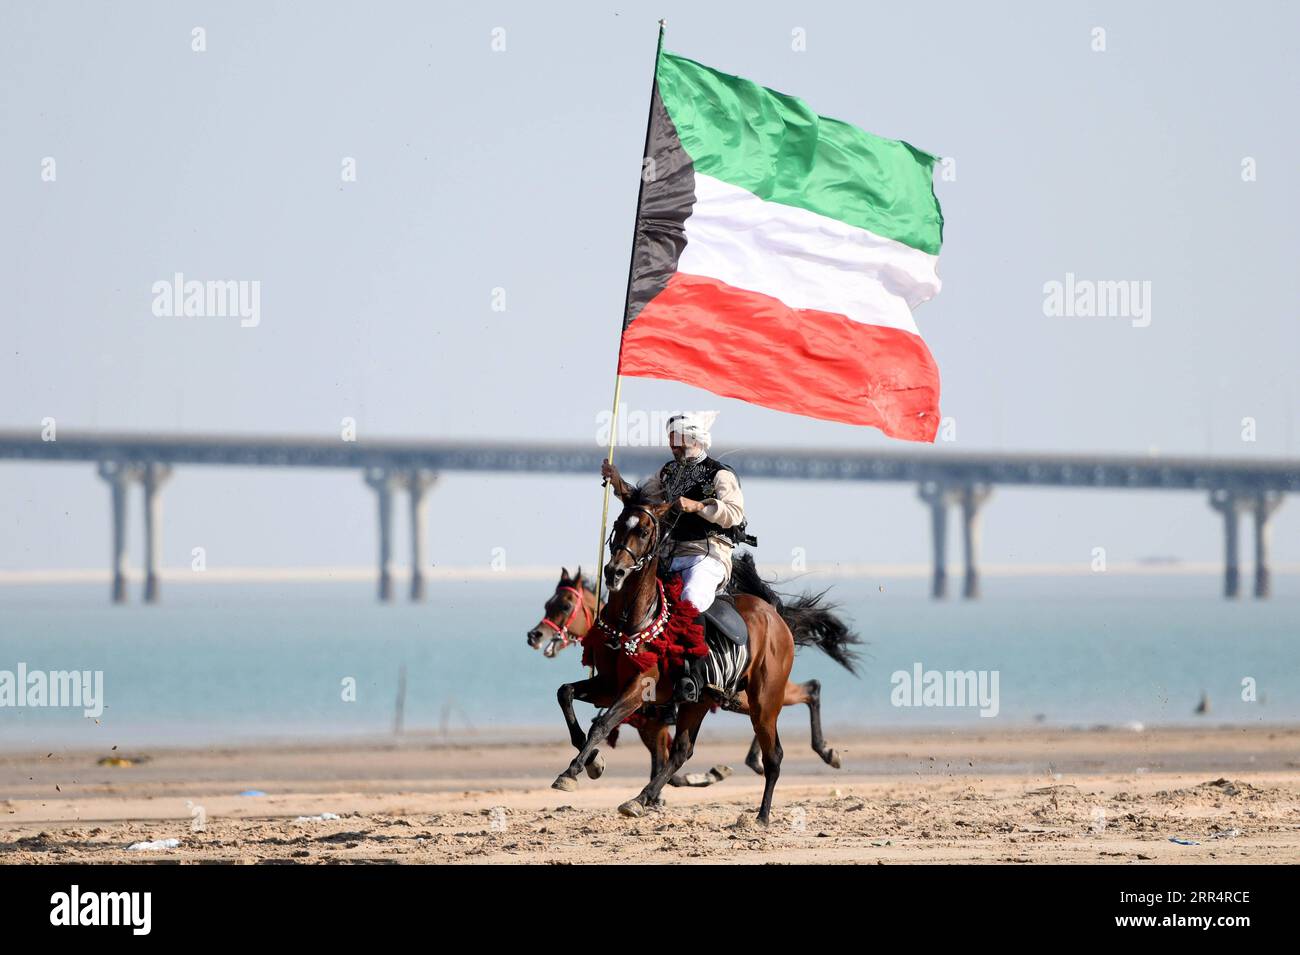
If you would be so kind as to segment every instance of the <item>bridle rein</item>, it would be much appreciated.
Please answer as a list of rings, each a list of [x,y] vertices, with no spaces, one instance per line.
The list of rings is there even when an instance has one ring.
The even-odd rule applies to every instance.
[[[656,553],[660,543],[660,522],[648,508],[637,506],[635,510],[649,519],[652,529],[651,540],[644,553],[638,557],[625,543],[615,546],[616,527],[611,529],[607,545],[610,549],[611,560],[619,551],[625,551],[634,562],[630,568],[630,572],[636,572],[642,570]]]
[[[655,577],[658,590],[655,609],[650,612],[649,622],[639,630],[628,632],[611,627],[598,617],[596,627],[610,636],[609,646],[631,655],[638,653],[645,642],[661,635],[670,615],[670,607],[665,595],[663,582]],[[633,509],[649,520],[652,530],[650,539],[643,553],[639,556],[625,543],[615,545],[616,528],[611,530],[608,542],[611,559],[620,551],[625,551],[633,561],[629,573],[641,572],[655,556],[660,545],[660,521],[651,511],[644,507],[638,506]],[[627,625],[626,616],[620,623],[622,627]]]
[[[569,632],[580,610],[584,618],[584,633],[590,630],[593,622],[592,612],[586,607],[584,591],[574,586],[562,586],[556,589],[556,594],[567,592],[574,594],[576,598],[575,604],[562,625],[558,625],[547,616],[542,617],[541,624],[550,628],[557,634],[553,640],[559,639],[560,643],[553,652],[557,652],[566,648],[577,638]]]

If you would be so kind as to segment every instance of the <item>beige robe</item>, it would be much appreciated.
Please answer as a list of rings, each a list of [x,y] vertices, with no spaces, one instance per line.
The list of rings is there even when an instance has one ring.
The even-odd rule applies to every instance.
[[[713,478],[715,497],[704,500],[699,516],[723,529],[735,526],[744,520],[744,502],[742,492],[734,473],[721,468]],[[706,554],[720,561],[726,572],[724,582],[729,579],[731,571],[731,559],[734,545],[730,539],[711,535],[703,539],[690,541],[667,540],[660,553],[661,561]],[[657,473],[645,482],[645,486],[650,493],[661,496],[663,489]]]

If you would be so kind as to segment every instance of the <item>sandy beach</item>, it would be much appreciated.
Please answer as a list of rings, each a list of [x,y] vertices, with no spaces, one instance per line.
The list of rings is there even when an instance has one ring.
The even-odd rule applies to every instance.
[[[620,818],[615,807],[640,789],[649,763],[633,736],[607,755],[607,769],[601,780],[582,779],[576,794],[548,788],[573,751],[564,745],[414,738],[348,743],[110,752],[9,753],[0,756],[0,859],[8,863],[126,862],[213,863],[600,863],[604,862],[879,863],[1294,863],[1300,860],[1300,728],[1206,728],[1202,729],[966,731],[831,735],[844,767],[832,770],[808,751],[802,734],[790,733],[770,828],[753,821],[763,782],[742,764],[747,739],[703,738],[688,771],[726,764],[734,773],[711,788],[667,788],[665,808],[636,820]],[[179,839],[175,848],[128,849],[134,843]],[[104,765],[104,758],[128,760],[131,765]]]

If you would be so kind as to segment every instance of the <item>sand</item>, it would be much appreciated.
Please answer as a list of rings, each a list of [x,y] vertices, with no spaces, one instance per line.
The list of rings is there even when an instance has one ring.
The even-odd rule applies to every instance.
[[[839,771],[821,763],[792,728],[785,735],[786,759],[769,828],[754,822],[763,781],[742,764],[747,739],[705,737],[688,770],[728,764],[735,773],[712,788],[666,789],[666,808],[627,820],[615,808],[643,785],[648,760],[632,736],[610,753],[605,775],[566,794],[548,787],[573,754],[569,747],[550,743],[485,743],[417,737],[348,743],[107,752],[8,753],[0,756],[0,857],[6,863],[130,862],[639,863],[1294,863],[1300,860],[1300,728],[1050,730],[827,734],[844,756]],[[132,843],[178,838],[175,849],[129,850]],[[103,756],[126,756],[130,766],[98,765]]]

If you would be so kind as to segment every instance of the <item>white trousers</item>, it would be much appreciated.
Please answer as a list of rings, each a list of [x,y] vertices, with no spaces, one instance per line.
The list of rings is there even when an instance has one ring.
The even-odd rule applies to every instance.
[[[726,577],[727,571],[721,561],[714,557],[701,555],[692,555],[672,559],[668,565],[669,572],[679,572],[683,580],[683,588],[682,597],[693,604],[701,613],[713,603],[720,585]]]

